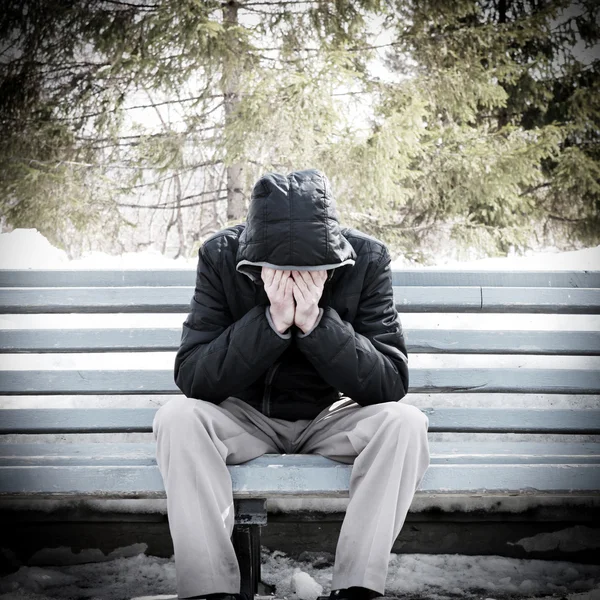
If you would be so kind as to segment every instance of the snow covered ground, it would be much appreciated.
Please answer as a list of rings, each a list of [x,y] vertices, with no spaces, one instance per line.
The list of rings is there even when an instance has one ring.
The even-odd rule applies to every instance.
[[[525,599],[600,600],[600,567],[566,562],[514,559],[497,556],[483,556],[408,554],[391,554],[385,597],[409,600],[484,600]],[[121,548],[105,557],[99,550],[89,550],[75,555],[67,548],[42,551],[35,557],[40,566],[21,567],[18,571],[0,579],[0,600],[176,600],[174,558],[161,558],[144,554],[145,544]],[[296,561],[281,552],[263,548],[262,582],[275,587],[274,597],[278,599],[301,600],[314,600],[319,593],[329,594],[332,574],[332,556],[325,553],[302,553]]]
[[[18,269],[22,268],[55,269],[83,268],[88,269],[122,268],[143,269],[196,268],[196,258],[190,259],[180,258],[176,260],[170,259],[153,250],[136,253],[125,253],[119,256],[113,256],[98,252],[89,252],[79,259],[70,261],[64,251],[54,247],[35,229],[17,229],[11,232],[0,234],[0,268]],[[528,252],[523,256],[513,255],[505,257],[495,257],[461,262],[441,257],[438,263],[427,268],[442,269],[557,270],[567,269],[600,270],[600,246],[568,252],[560,252],[555,248],[547,248],[540,252]],[[400,257],[392,261],[392,269],[425,268]]]

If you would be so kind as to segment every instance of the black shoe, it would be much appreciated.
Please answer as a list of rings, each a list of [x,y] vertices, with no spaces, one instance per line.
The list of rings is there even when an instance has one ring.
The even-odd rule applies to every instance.
[[[383,595],[367,588],[359,587],[351,587],[346,589],[333,590],[329,596],[320,596],[317,600],[372,600],[375,598],[380,597]]]

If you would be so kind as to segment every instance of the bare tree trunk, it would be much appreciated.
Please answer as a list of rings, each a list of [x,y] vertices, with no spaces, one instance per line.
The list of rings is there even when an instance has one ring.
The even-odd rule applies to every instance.
[[[182,215],[181,201],[182,197],[182,189],[179,171],[175,173],[176,195],[176,221],[179,243],[178,251],[174,257],[176,259],[183,255],[187,252],[185,234]]]
[[[168,237],[171,227],[176,223],[179,241],[178,248],[175,258],[185,254],[187,249],[186,244],[185,233],[182,215],[182,210],[181,203],[183,194],[179,170],[175,170],[173,182],[174,181],[176,189],[176,206],[173,214],[168,224],[163,245],[163,255],[166,250]],[[169,129],[160,111],[156,105],[148,89],[144,88],[147,96],[160,120],[165,132]]]
[[[507,13],[508,9],[507,0],[499,0],[497,7],[498,15],[498,24],[505,24],[507,20]],[[498,112],[498,129],[505,127],[509,121],[508,111],[506,107],[501,107]],[[514,43],[510,45],[514,47]]]
[[[239,57],[232,48],[223,62],[223,71],[221,81],[222,90],[224,95],[224,107],[226,124],[230,120],[238,101],[238,92],[240,77],[240,68]],[[246,209],[242,186],[243,176],[243,163],[237,163],[227,167],[227,220],[237,222],[245,220]],[[223,6],[223,19],[226,28],[238,25],[238,12],[239,4],[234,0],[230,0]]]
[[[218,192],[215,192],[214,199],[213,201],[202,205],[201,216],[200,238],[201,240],[216,232],[220,229],[218,215],[218,204],[220,200]],[[217,187],[213,189],[218,189],[218,180],[212,174],[207,174],[207,185],[210,190],[212,185]]]
[[[242,182],[243,168],[240,162],[227,168],[227,217],[228,221],[233,220],[237,222],[244,221],[246,216],[246,210],[245,201],[243,193]]]

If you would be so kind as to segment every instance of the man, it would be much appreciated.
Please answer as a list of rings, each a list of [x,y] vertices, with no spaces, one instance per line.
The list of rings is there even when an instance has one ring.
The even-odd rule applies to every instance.
[[[408,393],[408,361],[402,328],[394,306],[389,254],[383,243],[356,230],[340,226],[328,179],[319,170],[311,169],[284,174],[266,173],[254,186],[246,223],[227,228],[207,239],[199,250],[196,286],[175,361],[175,381],[186,397],[172,399],[157,411],[152,428],[157,442],[157,462],[165,483],[169,524],[174,544],[178,597],[224,600],[240,592],[240,572],[230,538],[234,523],[232,491],[227,464],[238,464],[268,453],[317,453],[352,465],[348,506],[336,550],[331,597],[368,600],[384,593],[389,555],[429,461],[427,416],[414,406],[398,402]]]

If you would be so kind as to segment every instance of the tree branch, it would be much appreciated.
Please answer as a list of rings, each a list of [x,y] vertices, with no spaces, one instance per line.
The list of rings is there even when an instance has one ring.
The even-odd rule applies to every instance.
[[[176,201],[153,205],[144,205],[125,203],[117,203],[117,206],[122,207],[142,209],[155,209],[164,210],[176,208],[185,208],[201,206],[201,205],[213,203],[216,201],[226,201],[228,196],[219,196],[219,197],[188,204],[186,205],[181,205],[177,206]],[[218,190],[216,191],[199,193],[181,198],[181,201],[209,194],[213,194],[219,191],[227,191],[225,190]]]

